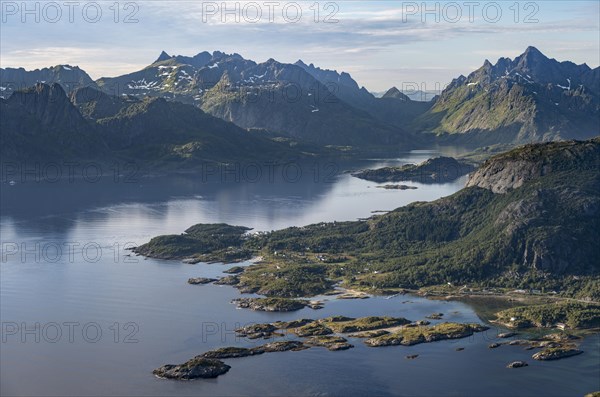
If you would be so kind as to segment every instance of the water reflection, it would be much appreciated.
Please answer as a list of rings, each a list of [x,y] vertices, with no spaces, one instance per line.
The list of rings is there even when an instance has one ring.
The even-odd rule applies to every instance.
[[[375,184],[340,173],[331,181],[308,179],[294,183],[204,182],[194,174],[146,178],[135,184],[116,184],[105,181],[94,184],[17,185],[1,189],[0,235],[3,243],[36,244],[79,242],[72,261],[68,254],[53,262],[31,256],[12,255],[0,265],[0,311],[3,323],[96,323],[104,330],[103,338],[94,344],[78,338],[72,343],[64,339],[58,343],[24,341],[13,335],[2,344],[1,395],[350,395],[504,395],[508,394],[543,395],[585,394],[593,389],[599,356],[597,338],[585,342],[583,355],[550,365],[533,363],[524,372],[506,370],[505,363],[519,359],[530,359],[531,353],[507,347],[490,352],[485,336],[460,341],[467,349],[458,354],[452,341],[397,348],[368,348],[356,339],[354,349],[333,353],[322,349],[258,356],[228,362],[233,368],[230,373],[215,380],[182,383],[157,380],[151,374],[152,369],[166,363],[178,363],[212,348],[249,342],[230,339],[234,324],[344,315],[351,316],[381,315],[402,316],[417,320],[433,312],[443,312],[453,321],[478,321],[477,314],[464,302],[432,301],[420,298],[393,299],[375,298],[356,301],[330,300],[319,313],[307,308],[295,313],[262,313],[236,309],[229,301],[239,296],[238,290],[225,286],[192,286],[185,283],[188,277],[221,277],[224,265],[188,265],[178,262],[127,257],[122,248],[125,242],[143,243],[157,234],[178,233],[197,222],[224,222],[268,230],[323,221],[348,220],[370,216],[373,210],[389,210],[414,201],[431,200],[454,193],[464,185],[464,178],[446,185],[416,185],[419,189],[406,191],[376,189]],[[139,326],[138,343],[115,343],[110,327],[132,322]],[[393,161],[354,163],[343,169],[421,161],[431,153],[416,153]],[[84,245],[92,242],[101,246],[103,254],[97,261],[84,260]],[[225,333],[206,338],[202,327],[208,322],[224,327]],[[418,360],[405,360],[406,354],[419,354]],[[115,257],[114,243],[120,244]]]
[[[44,235],[59,239],[67,237],[69,230],[80,222],[100,222],[110,219],[127,219],[135,224],[141,219],[150,219],[161,224],[169,231],[181,231],[183,226],[199,222],[224,222],[246,225],[261,230],[267,230],[322,221],[349,220],[369,216],[371,210],[390,210],[415,200],[429,200],[452,193],[464,184],[464,179],[445,185],[418,185],[420,190],[399,192],[384,192],[374,188],[376,184],[351,177],[346,170],[422,161],[431,155],[427,153],[415,153],[395,160],[354,162],[335,165],[335,173],[325,172],[327,165],[305,164],[300,178],[288,178],[281,169],[274,169],[272,178],[266,176],[255,182],[239,179],[237,174],[213,174],[209,176],[193,173],[141,178],[134,183],[116,183],[109,177],[93,184],[79,179],[73,182],[64,180],[56,183],[26,183],[13,186],[3,185],[0,191],[1,226],[7,234],[23,229],[29,235]]]

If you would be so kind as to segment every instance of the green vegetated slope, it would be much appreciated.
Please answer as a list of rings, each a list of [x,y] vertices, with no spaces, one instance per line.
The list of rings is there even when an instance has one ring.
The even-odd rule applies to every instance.
[[[500,172],[510,172],[515,180],[525,180],[519,187],[510,188],[503,194],[476,185],[486,186],[491,176],[482,177],[476,173],[470,181],[470,186],[451,196],[429,203],[416,203],[366,221],[325,224],[280,230],[265,236],[259,244],[265,252],[321,252],[348,257],[346,261],[328,267],[328,273],[338,275],[351,285],[380,289],[397,287],[412,288],[445,283],[461,284],[474,283],[490,286],[550,289],[581,297],[599,297],[598,277],[600,260],[598,255],[600,195],[600,139],[586,142],[564,142],[526,146],[494,158],[484,165],[482,169],[494,168],[499,163],[503,164]],[[540,169],[537,175],[528,168]]]
[[[183,234],[160,236],[155,237],[148,243],[136,248],[135,252],[148,256],[164,259],[185,259],[185,258],[208,261],[250,259],[251,251],[238,248],[243,244],[243,234],[252,229],[241,226],[232,226],[224,224],[212,224],[210,225],[196,225],[189,228]]]
[[[513,327],[550,327],[562,322],[571,329],[584,328],[596,328],[600,327],[600,305],[577,302],[559,303],[512,308],[497,313],[498,321]]]
[[[586,142],[568,141],[525,146],[495,157],[484,164],[470,179],[469,186],[451,196],[427,203],[415,203],[363,221],[324,223],[301,227],[293,227],[244,239],[241,246],[265,257],[265,262],[250,267],[236,278],[236,286],[244,291],[273,296],[310,296],[326,291],[336,282],[343,282],[345,286],[376,291],[399,288],[416,288],[442,284],[537,289],[572,297],[600,299],[598,242],[600,238],[600,137]]]

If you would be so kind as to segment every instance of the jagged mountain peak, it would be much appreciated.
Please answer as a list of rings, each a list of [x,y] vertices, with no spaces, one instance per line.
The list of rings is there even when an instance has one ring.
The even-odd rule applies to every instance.
[[[64,64],[60,64],[49,68],[57,71],[73,71],[73,70],[77,71],[81,71],[81,69],[76,65]]]
[[[204,57],[208,55],[210,56],[211,54],[207,51],[203,51],[193,56],[195,57],[192,58],[197,58]]]
[[[227,60],[233,59],[234,60],[245,60],[245,58],[239,54],[237,53],[233,53],[229,54],[224,52],[218,51],[214,51],[211,56],[212,57],[212,61]],[[206,52],[201,54],[210,54]]]
[[[549,62],[558,62],[555,60],[547,57],[540,51],[536,47],[529,46],[524,53],[517,57],[514,61],[516,68],[524,70],[525,69],[533,69],[543,67],[547,67]]]
[[[229,54],[217,50],[212,52],[202,51],[193,56],[181,55],[169,55],[166,51],[162,51],[160,55],[152,64],[160,63],[171,60],[175,60],[179,63],[187,63],[194,66],[204,66],[202,65],[198,65],[198,61],[199,61],[205,64],[210,61],[216,61],[222,59],[230,58],[239,59],[244,59],[241,55],[237,53]]]
[[[319,67],[315,67],[313,63],[306,65],[303,61],[299,60],[294,65],[298,66],[310,74],[322,83],[328,85],[333,85],[337,87],[336,91],[346,100],[353,105],[358,105],[352,99],[342,93],[342,91],[347,90],[349,95],[357,95],[361,97],[359,101],[368,101],[373,99],[372,95],[365,89],[362,91],[357,82],[353,79],[349,73],[345,72],[338,72],[337,70],[323,69]]]
[[[171,56],[163,50],[159,56],[154,63],[165,61],[171,59]]]
[[[533,46],[528,46],[525,51],[522,55],[524,56],[535,57],[543,57],[548,59],[540,50]]]
[[[410,98],[399,90],[397,87],[392,87],[381,97],[384,99],[399,99],[405,101],[410,101]]]
[[[522,80],[527,83],[553,84],[568,85],[568,81],[579,84],[584,83],[590,79],[584,76],[592,71],[586,64],[578,65],[569,61],[560,62],[553,58],[548,57],[535,47],[529,46],[522,54],[513,59],[502,57],[493,65],[487,58],[482,67],[471,74],[463,83],[477,83],[488,84],[500,79],[508,78]]]
[[[315,66],[313,62],[308,65],[301,60],[298,60],[294,65],[304,68],[305,70],[307,69],[317,71],[319,72],[332,73],[349,76],[349,74],[345,72],[338,73],[338,71],[336,70],[326,69]]]
[[[458,77],[453,79],[446,89],[445,91],[462,85],[467,81],[467,77],[463,75],[459,75]]]

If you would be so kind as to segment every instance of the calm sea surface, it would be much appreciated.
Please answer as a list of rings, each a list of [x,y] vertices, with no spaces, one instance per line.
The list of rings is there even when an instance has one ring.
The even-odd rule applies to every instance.
[[[144,243],[157,234],[179,233],[195,223],[221,222],[252,227],[256,230],[270,230],[325,221],[343,221],[372,216],[372,211],[390,210],[415,201],[430,201],[453,193],[463,186],[466,178],[444,185],[405,184],[418,186],[418,190],[386,190],[342,172],[347,169],[422,161],[435,155],[430,151],[411,152],[395,160],[371,160],[358,164],[301,166],[301,178],[294,169],[275,170],[272,178],[265,169],[260,180],[249,170],[231,171],[209,181],[197,174],[143,178],[130,183],[108,177],[94,184],[80,179],[75,182],[2,184],[0,230],[2,257],[0,272],[0,313],[3,333],[0,354],[1,394],[30,396],[165,395],[355,396],[376,395],[434,396],[580,396],[599,389],[600,341],[597,335],[583,340],[584,355],[553,362],[537,362],[531,359],[531,352],[516,346],[487,349],[497,329],[465,339],[402,347],[367,348],[360,340],[351,340],[356,348],[333,353],[322,348],[225,360],[233,368],[218,379],[180,382],[157,379],[151,373],[154,368],[167,363],[179,363],[212,348],[231,345],[250,346],[260,343],[235,338],[232,329],[247,323],[340,315],[353,316],[379,315],[402,316],[416,321],[433,312],[445,312],[444,321],[481,322],[474,310],[466,303],[433,301],[411,296],[357,300],[329,300],[321,311],[306,309],[293,313],[263,313],[237,309],[229,302],[240,295],[234,287],[212,285],[194,286],[185,283],[189,277],[218,277],[231,265],[187,264],[128,256],[127,246]],[[508,362],[524,359],[531,365],[521,369],[505,369]],[[406,360],[408,354],[419,354],[416,360]]]

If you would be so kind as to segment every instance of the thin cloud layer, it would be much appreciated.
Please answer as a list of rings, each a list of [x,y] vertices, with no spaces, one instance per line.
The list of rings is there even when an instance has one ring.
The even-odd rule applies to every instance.
[[[163,49],[170,53],[192,55],[205,50],[236,52],[259,62],[272,58],[285,62],[294,62],[299,58],[322,67],[350,71],[360,84],[372,90],[380,90],[410,80],[432,85],[449,82],[458,72],[466,73],[487,58],[493,61],[502,56],[515,56],[531,45],[535,45],[549,56],[597,66],[600,62],[599,28],[600,7],[597,2],[575,2],[569,7],[548,1],[538,2],[537,23],[522,23],[527,13],[523,9],[517,24],[507,2],[503,7],[502,19],[493,24],[476,12],[471,21],[465,10],[456,24],[449,21],[450,15],[441,14],[439,23],[434,22],[435,14],[427,15],[427,22],[423,23],[420,15],[407,7],[411,2],[337,2],[335,7],[319,3],[318,24],[312,2],[297,2],[303,15],[293,24],[276,12],[272,23],[262,2],[239,1],[239,10],[258,4],[264,13],[258,22],[250,22],[256,18],[256,13],[241,14],[236,24],[234,14],[226,15],[209,7],[207,2],[176,1],[167,3],[139,2],[132,23],[123,23],[132,10],[120,10],[116,24],[108,3],[102,3],[103,18],[96,23],[88,23],[76,13],[73,24],[64,17],[55,23],[36,23],[30,18],[24,24],[18,15],[3,15],[0,65],[4,67],[40,68],[62,63],[77,64],[94,77],[112,76],[142,68],[154,60]],[[296,15],[292,6],[287,14],[289,19]],[[337,23],[323,22],[329,14]],[[372,70],[389,71],[376,76]],[[291,2],[280,2],[280,10]],[[490,52],[490,48],[502,49]]]

